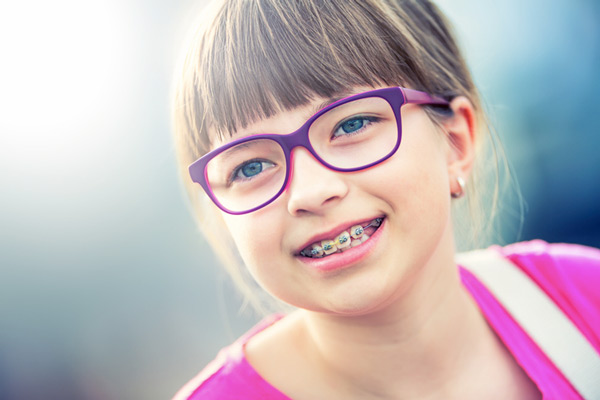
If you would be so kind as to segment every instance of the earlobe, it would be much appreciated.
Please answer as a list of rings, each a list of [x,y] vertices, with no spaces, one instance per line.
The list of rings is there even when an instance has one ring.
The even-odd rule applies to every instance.
[[[449,143],[448,150],[448,173],[451,191],[456,193],[457,177],[463,179],[463,182],[468,180],[473,165],[475,154],[475,147],[477,139],[477,117],[472,103],[465,96],[460,96],[455,98],[451,101],[450,106],[453,112],[452,116],[442,122]]]
[[[456,185],[458,186],[458,190],[456,190],[451,186],[451,197],[455,199],[460,198],[465,194],[465,191],[466,183],[462,177],[463,176],[457,176],[456,179]]]

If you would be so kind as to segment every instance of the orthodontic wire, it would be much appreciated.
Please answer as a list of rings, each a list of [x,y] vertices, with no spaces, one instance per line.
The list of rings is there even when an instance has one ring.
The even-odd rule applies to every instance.
[[[380,226],[383,219],[384,218],[377,218],[373,220],[368,224],[366,226],[362,227],[363,230],[373,226],[375,227],[379,227]],[[310,256],[303,251],[305,250],[302,250],[299,254],[306,257],[308,257]],[[376,224],[378,225],[373,225]]]

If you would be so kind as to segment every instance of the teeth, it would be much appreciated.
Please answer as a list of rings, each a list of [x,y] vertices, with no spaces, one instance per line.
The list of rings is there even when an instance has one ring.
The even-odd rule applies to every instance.
[[[363,235],[364,229],[361,225],[351,226],[350,230],[352,238],[357,239],[358,239]]]
[[[335,244],[336,244],[338,249],[344,249],[350,246],[351,242],[350,240],[350,236],[347,231],[343,231],[335,240]]]
[[[322,247],[317,244],[314,244],[312,247],[311,252],[311,256],[314,257],[322,257],[324,252]]]
[[[352,226],[349,231],[344,231],[337,236],[334,240],[325,240],[315,243],[299,253],[304,257],[318,258],[326,256],[334,253],[341,252],[360,245],[368,240],[370,236],[364,233],[365,229],[372,227],[376,228],[380,226],[384,218],[377,218],[369,222],[366,226],[358,225]]]
[[[321,245],[325,254],[328,255],[336,252],[337,250],[337,248],[335,242],[331,240],[325,240],[321,242]]]

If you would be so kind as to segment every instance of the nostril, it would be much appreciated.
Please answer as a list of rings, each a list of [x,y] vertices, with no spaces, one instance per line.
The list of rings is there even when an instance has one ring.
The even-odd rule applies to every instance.
[[[326,204],[324,203],[329,203],[334,201],[339,197],[337,196],[333,196],[327,199],[322,203]]]

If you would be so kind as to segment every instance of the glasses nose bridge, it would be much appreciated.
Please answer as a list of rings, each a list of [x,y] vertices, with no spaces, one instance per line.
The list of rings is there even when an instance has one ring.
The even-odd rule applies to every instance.
[[[308,121],[306,123],[295,131],[286,135],[281,136],[277,138],[280,145],[284,151],[287,164],[286,181],[282,190],[283,191],[288,190],[294,175],[294,158],[292,152],[296,147],[301,147],[307,150],[315,159],[321,165],[325,166],[322,159],[321,159],[312,146],[309,139],[309,131],[312,121]]]
[[[301,127],[295,131],[289,134],[280,137],[279,141],[285,151],[288,162],[291,162],[291,154],[293,150],[297,147],[302,147],[306,149],[310,153],[318,158],[310,142],[308,134],[309,130],[310,124],[306,124]]]

